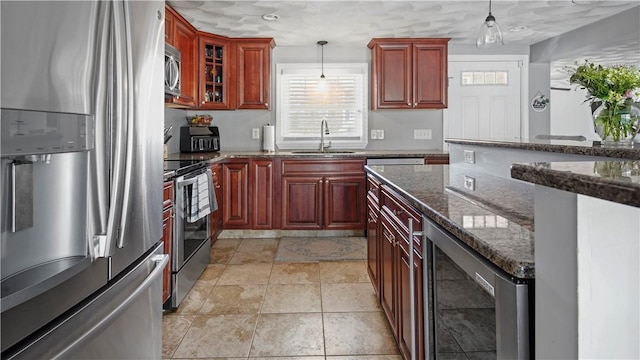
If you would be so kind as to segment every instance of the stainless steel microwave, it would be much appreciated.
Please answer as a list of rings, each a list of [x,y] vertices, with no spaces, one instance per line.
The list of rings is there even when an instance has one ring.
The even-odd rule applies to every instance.
[[[181,82],[180,78],[181,62],[181,52],[174,47],[165,43],[165,58],[164,62],[165,94],[176,96],[179,96],[181,92]]]

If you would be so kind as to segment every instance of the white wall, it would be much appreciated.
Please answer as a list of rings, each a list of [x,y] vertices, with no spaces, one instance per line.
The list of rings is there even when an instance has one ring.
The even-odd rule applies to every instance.
[[[586,137],[588,141],[597,140],[601,140],[595,131],[589,103],[585,103],[587,91],[583,89],[572,89],[568,91],[564,90],[551,90],[550,103],[550,134],[559,135],[582,135]]]

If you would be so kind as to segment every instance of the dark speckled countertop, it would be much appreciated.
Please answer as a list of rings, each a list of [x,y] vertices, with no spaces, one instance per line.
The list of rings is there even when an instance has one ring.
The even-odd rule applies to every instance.
[[[335,158],[407,158],[418,157],[443,158],[448,158],[449,154],[440,150],[348,150],[344,152],[333,150],[327,153],[310,153],[303,149],[304,153],[297,151],[277,151],[273,152],[251,151],[229,151],[205,153],[175,153],[169,154],[165,160],[198,160],[215,162],[230,158],[265,158],[286,157],[305,158],[312,157]]]
[[[590,161],[588,162],[561,162],[518,164],[512,165],[511,170],[512,178],[566,191],[611,201],[635,207],[640,207],[640,161]]]
[[[512,214],[512,207],[505,203],[511,201],[524,203],[531,202],[530,194],[517,195],[521,192],[521,185],[514,181],[503,183],[500,191],[495,193],[493,202],[488,201],[488,195],[484,199],[472,198],[449,186],[449,165],[394,165],[392,166],[367,166],[366,170],[403,196],[422,213],[445,229],[492,263],[514,277],[524,279],[531,279],[535,278],[534,256],[533,207],[529,207],[529,214],[523,214],[525,207],[517,205],[513,206],[521,211],[517,214]],[[514,186],[513,191],[507,191],[506,187]],[[506,190],[510,195],[504,196]],[[499,207],[495,204],[507,205]]]
[[[580,155],[585,155],[634,160],[640,160],[640,143],[634,143],[632,147],[609,147],[601,146],[599,142],[587,141],[551,140],[527,140],[515,141],[511,140],[501,141],[458,139],[445,139],[446,142],[451,144],[472,145],[503,148],[510,148],[524,150],[540,151]]]

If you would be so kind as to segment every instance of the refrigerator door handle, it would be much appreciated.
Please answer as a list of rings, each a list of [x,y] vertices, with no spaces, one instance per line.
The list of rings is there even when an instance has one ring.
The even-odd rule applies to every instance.
[[[145,292],[158,277],[162,275],[164,267],[166,266],[169,260],[169,255],[165,254],[158,254],[156,255],[152,255],[150,259],[155,263],[154,268],[139,286],[122,302],[118,305],[107,315],[102,318],[89,329],[59,352],[54,358],[66,357],[65,355],[77,348],[94,337],[96,333],[100,332],[131,305],[139,296]]]
[[[118,234],[117,248],[125,248],[126,229],[128,224],[130,204],[132,181],[133,153],[135,150],[134,142],[135,122],[133,121],[135,114],[134,88],[133,69],[132,46],[130,5],[128,2],[123,1],[121,6],[123,12],[121,18],[124,22],[124,33],[120,39],[124,41],[125,55],[124,68],[125,72],[126,90],[124,96],[126,98],[125,105],[125,123],[123,127],[126,129],[125,136],[126,145],[124,150],[125,168],[123,194],[123,204],[119,222],[120,230]]]

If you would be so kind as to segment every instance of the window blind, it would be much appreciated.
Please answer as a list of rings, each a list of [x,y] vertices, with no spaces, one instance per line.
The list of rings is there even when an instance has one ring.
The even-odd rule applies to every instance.
[[[326,84],[321,86],[318,69],[306,69],[284,70],[280,72],[279,82],[280,98],[278,121],[280,129],[279,147],[288,142],[295,143],[300,146],[306,143],[315,145],[320,138],[320,127],[323,119],[327,121],[330,134],[325,136],[325,140],[331,140],[334,146],[338,145],[344,147],[366,147],[366,79],[365,71],[359,68],[343,69],[339,71],[335,69],[325,71]]]

